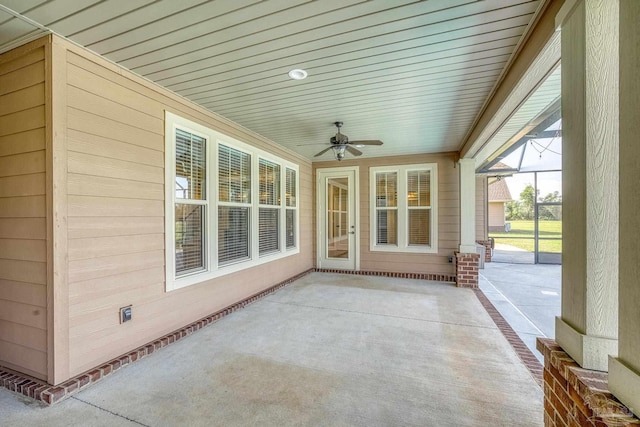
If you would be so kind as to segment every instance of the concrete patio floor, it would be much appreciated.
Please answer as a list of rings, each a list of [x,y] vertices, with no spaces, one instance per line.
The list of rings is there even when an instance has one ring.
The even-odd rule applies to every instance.
[[[515,264],[491,262],[485,264],[485,268],[480,270],[479,285],[482,291],[532,352],[543,363],[543,356],[536,350],[536,337],[555,338],[555,317],[560,316],[561,298],[561,265],[535,264]]]
[[[0,423],[4,426],[138,426],[282,426],[297,425],[332,426],[542,426],[542,391],[479,302],[473,291],[444,283],[417,280],[320,273],[313,273],[204,329],[129,366],[59,404],[48,408],[0,388]]]

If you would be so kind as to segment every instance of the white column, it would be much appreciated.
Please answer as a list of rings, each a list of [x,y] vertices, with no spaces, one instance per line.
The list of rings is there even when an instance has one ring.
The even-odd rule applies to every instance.
[[[608,370],[608,355],[617,354],[618,320],[618,167],[619,160],[618,65],[618,0],[582,0],[566,2],[558,15],[562,28],[562,107],[563,129],[563,231],[564,242],[562,278],[562,313],[556,320],[556,342],[584,368],[604,371]]]
[[[460,242],[459,253],[476,253],[475,231],[475,188],[476,184],[475,177],[475,159],[459,159],[460,187]]]
[[[609,388],[617,398],[630,408],[636,415],[640,414],[640,246],[640,195],[638,177],[640,169],[640,146],[638,137],[640,133],[640,38],[640,0],[620,0],[620,40],[620,87],[619,91],[620,123],[620,217],[619,298],[619,350],[617,358],[611,357],[609,363]]]

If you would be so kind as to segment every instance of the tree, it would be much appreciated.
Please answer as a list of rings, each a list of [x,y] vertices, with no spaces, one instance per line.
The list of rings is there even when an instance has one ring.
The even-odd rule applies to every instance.
[[[540,202],[560,202],[562,201],[562,197],[559,193],[559,191],[554,191],[553,193],[549,193],[545,196],[539,199]]]
[[[556,206],[540,206],[538,214],[540,219],[549,220],[561,220],[561,209]],[[541,203],[557,203],[562,201],[562,197],[557,190],[552,193],[548,193],[546,196],[538,198]]]
[[[515,220],[521,219],[520,208],[520,203],[517,201],[510,201],[505,204],[505,219],[510,221]]]
[[[520,194],[520,200],[519,207],[521,218],[525,220],[532,220],[534,217],[534,210],[536,199],[536,193],[534,188],[532,184],[527,184]]]

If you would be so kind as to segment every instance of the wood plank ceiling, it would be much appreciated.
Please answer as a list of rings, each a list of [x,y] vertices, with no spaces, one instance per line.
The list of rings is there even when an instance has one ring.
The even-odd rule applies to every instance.
[[[329,139],[335,132],[332,121],[344,121],[343,132],[353,139],[383,139],[383,147],[368,146],[362,150],[367,157],[459,150],[466,135],[539,8],[541,0],[432,0],[426,1],[404,0],[210,0],[0,0],[0,49],[8,49],[51,30],[195,102],[311,159],[315,153],[328,146]],[[295,68],[305,69],[309,75],[306,80],[292,81],[286,73]],[[331,150],[318,159],[332,159]]]

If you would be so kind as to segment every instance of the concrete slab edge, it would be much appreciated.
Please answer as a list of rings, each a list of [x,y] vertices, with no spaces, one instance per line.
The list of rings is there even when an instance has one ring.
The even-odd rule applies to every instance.
[[[529,371],[533,378],[541,388],[543,385],[543,366],[514,330],[480,289],[473,289],[480,302],[503,335],[512,347],[518,357]]]

